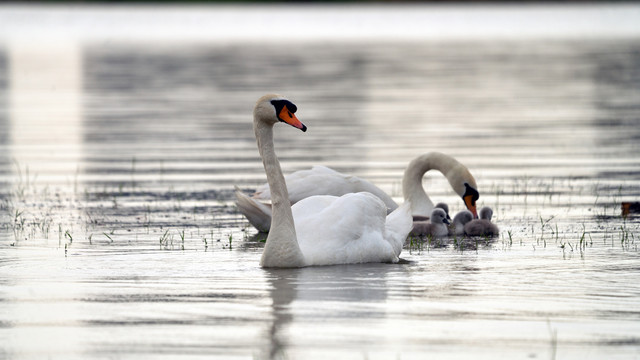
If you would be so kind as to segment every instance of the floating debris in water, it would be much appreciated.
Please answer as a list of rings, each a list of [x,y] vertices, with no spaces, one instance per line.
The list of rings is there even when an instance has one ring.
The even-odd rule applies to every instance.
[[[640,202],[622,202],[621,204],[622,216],[626,217],[630,214],[640,214]]]

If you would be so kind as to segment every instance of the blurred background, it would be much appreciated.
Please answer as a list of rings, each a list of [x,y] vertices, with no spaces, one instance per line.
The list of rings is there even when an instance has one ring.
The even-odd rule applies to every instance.
[[[620,218],[620,202],[640,200],[640,3],[634,2],[197,2],[17,2],[0,4],[0,304],[0,358],[121,358],[144,355],[286,358],[423,358],[426,352],[451,358],[494,357],[525,358],[560,358],[631,358],[638,355],[638,217]],[[309,127],[306,134],[284,126],[276,130],[276,146],[285,174],[319,164],[368,179],[402,203],[401,180],[405,166],[416,156],[432,150],[449,153],[468,166],[478,182],[481,205],[491,205],[502,236],[483,242],[408,245],[403,266],[340,267],[273,273],[257,267],[263,242],[234,207],[234,185],[248,192],[266,180],[252,130],[252,109],[258,96],[272,92],[283,93],[298,106],[297,117]],[[464,207],[440,174],[428,173],[423,183],[434,200],[448,202],[453,214]]]
[[[482,3],[296,3],[292,4],[166,3],[53,3],[12,3],[0,5],[0,98],[3,104],[0,116],[5,175],[16,161],[39,175],[39,180],[61,184],[70,177],[92,186],[118,169],[105,166],[123,162],[121,171],[129,171],[133,158],[141,180],[155,181],[162,170],[165,179],[192,171],[190,178],[234,182],[256,179],[245,173],[213,173],[211,157],[236,158],[250,154],[254,161],[253,143],[234,151],[217,148],[205,158],[202,151],[229,141],[236,147],[251,139],[249,114],[253,101],[264,92],[279,91],[301,102],[302,114],[319,135],[304,142],[326,141],[338,147],[323,147],[320,152],[295,154],[326,163],[340,160],[333,155],[341,145],[350,148],[363,138],[367,151],[348,152],[351,171],[365,159],[400,168],[415,152],[439,148],[459,154],[480,165],[484,157],[469,158],[488,145],[505,156],[521,150],[528,155],[551,151],[566,151],[576,140],[615,144],[622,155],[632,152],[637,129],[634,125],[637,75],[640,6],[636,3]],[[395,130],[408,153],[394,156],[387,135],[381,144],[378,130],[361,130],[377,126]],[[172,168],[170,158],[186,148],[198,149],[196,158],[180,159],[180,166],[194,162],[192,169]],[[594,139],[604,124],[625,141]],[[550,137],[540,138],[538,131],[547,131]],[[621,114],[606,113],[614,106]],[[576,129],[591,124],[578,135]]]

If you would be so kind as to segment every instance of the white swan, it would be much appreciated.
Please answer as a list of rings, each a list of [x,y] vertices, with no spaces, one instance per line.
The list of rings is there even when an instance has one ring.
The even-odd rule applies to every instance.
[[[404,174],[402,184],[403,194],[405,201],[410,201],[414,218],[424,217],[428,217],[434,209],[433,203],[426,193],[422,184],[422,179],[425,173],[431,170],[438,170],[446,177],[454,191],[462,198],[468,210],[472,212],[475,218],[477,218],[476,205],[479,195],[475,179],[464,165],[451,156],[438,152],[430,152],[417,157],[410,162],[407,167]]]
[[[491,223],[491,219],[493,214],[493,210],[488,207],[483,207],[480,211],[480,218],[472,221],[468,223],[464,226],[465,233],[470,236],[494,236],[499,234],[499,228],[495,224]]]
[[[352,193],[339,197],[326,195],[308,197],[291,206],[286,184],[273,146],[273,125],[280,121],[285,122],[305,132],[306,128],[294,115],[297,109],[289,100],[277,95],[266,95],[258,100],[254,109],[254,130],[258,146],[271,192],[272,206],[272,216],[270,229],[260,263],[264,267],[301,267],[306,266],[374,262],[396,262],[412,225],[409,205],[403,205],[388,215],[386,206],[380,199],[369,193]]]
[[[431,152],[419,156],[410,162],[405,171],[402,184],[405,201],[410,200],[415,221],[428,220],[434,205],[422,186],[422,179],[425,173],[430,170],[438,170],[444,174],[453,188],[463,200],[468,209],[477,217],[475,203],[479,196],[475,180],[467,168],[451,156],[437,152]],[[290,192],[290,202],[294,204],[304,198],[315,195],[329,195],[340,196],[348,193],[365,191],[374,194],[384,201],[389,211],[395,210],[398,205],[382,190],[366,180],[353,176],[343,174],[323,166],[315,166],[310,170],[303,170],[295,172],[285,177],[287,187]],[[264,184],[250,197],[246,195],[236,188],[236,203],[239,210],[258,231],[268,232],[271,221],[271,208],[269,204],[264,202],[271,200],[271,194],[268,184]],[[445,208],[446,204],[436,207]]]
[[[425,221],[425,220],[413,222],[413,228],[410,234],[414,236],[422,236],[443,237],[448,235],[448,229],[447,224],[449,224],[449,220],[447,220],[447,215],[443,209],[439,208],[435,208],[430,215],[430,221]]]

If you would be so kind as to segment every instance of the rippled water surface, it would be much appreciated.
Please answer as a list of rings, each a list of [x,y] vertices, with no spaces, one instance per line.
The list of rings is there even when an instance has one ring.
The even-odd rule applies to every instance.
[[[632,37],[591,40],[368,41],[267,43],[56,42],[45,45],[17,42],[0,45],[0,358],[193,358],[390,359],[455,358],[630,359],[640,357],[640,217],[620,217],[620,202],[640,200],[640,41]],[[401,202],[401,177],[408,162],[417,155],[433,150],[449,153],[468,166],[478,182],[481,205],[491,205],[502,235],[491,239],[447,239],[429,242],[408,241],[399,264],[369,264],[266,271],[258,266],[264,240],[234,208],[233,186],[248,190],[266,181],[252,132],[252,107],[259,95],[274,91],[286,94],[299,108],[297,115],[310,128],[305,134],[283,125],[276,129],[276,147],[285,173],[320,164],[369,179]],[[428,173],[423,183],[434,200],[448,202],[455,213],[464,207],[440,173]]]

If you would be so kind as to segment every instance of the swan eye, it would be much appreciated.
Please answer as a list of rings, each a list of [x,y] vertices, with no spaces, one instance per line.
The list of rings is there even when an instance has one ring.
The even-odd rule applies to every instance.
[[[284,99],[279,99],[275,100],[271,100],[271,104],[275,107],[276,113],[276,114],[280,114],[284,107],[285,108],[286,108],[289,113],[293,114],[297,112],[297,106],[288,100]]]
[[[473,203],[475,206],[475,202],[479,199],[479,192],[467,183],[464,183],[465,188],[465,192],[463,196],[461,197],[465,198],[470,196]]]
[[[294,114],[297,110],[297,108],[294,104],[287,100],[283,99],[277,100],[271,100],[271,104],[275,107],[275,113],[278,120],[284,122],[301,130],[306,132],[306,126],[300,122]]]

